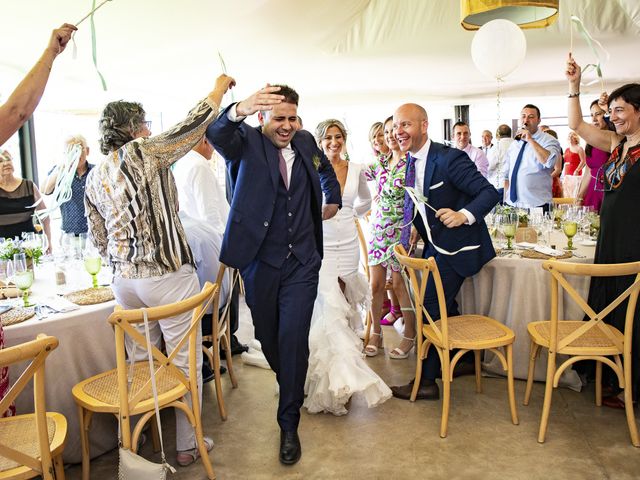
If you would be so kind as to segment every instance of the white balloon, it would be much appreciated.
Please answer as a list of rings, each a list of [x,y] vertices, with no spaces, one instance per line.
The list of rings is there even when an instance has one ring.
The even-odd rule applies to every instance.
[[[495,79],[500,79],[512,72],[523,63],[526,53],[526,39],[520,27],[511,21],[502,19],[497,19],[484,24],[476,33],[471,44],[471,53],[474,64],[484,74]]]

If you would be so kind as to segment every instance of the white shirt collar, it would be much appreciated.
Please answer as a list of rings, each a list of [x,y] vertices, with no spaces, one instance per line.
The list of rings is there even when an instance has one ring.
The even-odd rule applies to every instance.
[[[414,154],[410,154],[416,161],[419,160],[425,160],[427,159],[431,143],[431,141],[429,137],[426,142],[421,148],[419,151]]]

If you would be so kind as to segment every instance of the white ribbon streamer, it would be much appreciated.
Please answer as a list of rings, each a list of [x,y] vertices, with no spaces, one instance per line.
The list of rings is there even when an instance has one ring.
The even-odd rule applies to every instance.
[[[436,213],[436,209],[427,203],[426,198],[414,188],[410,187],[404,187],[414,204],[414,209],[413,218],[415,219],[416,215],[416,211],[420,214],[426,229],[428,240],[437,252],[442,254],[452,256],[465,251],[474,250],[480,248],[480,245],[467,246],[463,247],[458,250],[451,252],[440,247],[435,244],[432,238],[430,227],[426,215],[420,209],[416,208],[419,203],[421,203],[425,205]]]
[[[38,219],[42,220],[48,216],[63,204],[71,199],[72,193],[72,184],[81,155],[83,147],[79,144],[72,144],[66,148],[64,162],[60,165],[56,166],[57,172],[57,177],[55,187],[52,195],[52,199],[48,208],[38,211],[33,215],[37,215]],[[26,208],[33,208],[38,206],[44,200],[42,196],[37,202]]]

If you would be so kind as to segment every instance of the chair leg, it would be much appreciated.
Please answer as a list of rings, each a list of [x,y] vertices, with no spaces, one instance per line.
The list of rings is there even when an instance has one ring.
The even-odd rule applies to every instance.
[[[416,357],[416,368],[413,387],[410,398],[410,402],[415,402],[420,383],[421,377],[423,359],[426,355],[426,353],[423,354],[423,350],[429,347],[429,345],[426,341],[419,345]]]
[[[199,411],[199,404],[198,408],[193,410],[194,422],[195,423],[194,427],[198,450],[200,454],[208,479],[213,480],[216,478],[207,449],[204,439],[201,416]],[[198,398],[194,399],[192,393],[192,402],[199,402]]]
[[[514,425],[518,425],[519,421],[516,406],[515,392],[514,383],[513,360],[513,343],[505,347],[507,357],[508,377],[508,390],[509,402],[511,414],[512,422]]]
[[[58,455],[58,456],[52,459],[54,468],[55,475],[55,479],[58,480],[65,480],[64,466],[62,458],[62,455]]]
[[[602,362],[596,361],[595,387],[595,400],[596,406],[600,407],[602,404]]]
[[[541,420],[539,429],[538,440],[539,443],[544,443],[547,429],[553,390],[553,381],[556,365],[556,358],[555,353],[550,352],[548,356],[547,375],[546,374],[545,393]]]
[[[625,354],[624,359],[624,392],[625,410],[631,441],[634,447],[640,447],[640,440],[634,413],[634,410],[632,394],[631,367],[631,362],[630,355]]]
[[[535,362],[539,352],[540,346],[536,344],[532,339],[531,341],[530,348],[528,373],[527,381],[523,405],[527,406],[529,404],[530,398],[532,391],[533,382],[535,370]]]
[[[481,366],[481,356],[482,350],[474,350],[475,364],[475,371],[476,389],[476,393],[482,393]]]
[[[90,476],[90,450],[88,434],[91,412],[87,412],[87,416],[85,418],[85,411],[82,406],[78,405],[79,422],[82,454],[82,480],[89,480]]]
[[[214,338],[213,347],[213,360],[214,380],[217,400],[220,417],[224,422],[227,418],[226,409],[225,410],[224,399],[222,393],[222,386],[220,370],[220,338]]]
[[[448,425],[448,419],[450,407],[450,392],[452,372],[450,371],[449,350],[443,350],[442,378],[443,392],[442,412],[440,433],[440,437],[444,439],[447,435]]]
[[[238,382],[234,371],[233,364],[230,342],[230,330],[227,329],[226,335],[223,338],[225,350],[225,354],[227,366],[233,389],[238,387]]]

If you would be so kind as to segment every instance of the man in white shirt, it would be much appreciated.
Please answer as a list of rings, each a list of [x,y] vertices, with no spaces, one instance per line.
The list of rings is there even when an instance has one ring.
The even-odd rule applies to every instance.
[[[452,131],[454,141],[456,148],[464,151],[473,162],[480,173],[485,177],[487,176],[488,164],[487,158],[484,152],[478,148],[470,144],[470,131],[469,126],[465,122],[459,121],[454,124]]]
[[[204,136],[194,148],[175,164],[173,173],[178,190],[180,211],[184,211],[191,217],[205,222],[212,226],[220,235],[224,234],[230,208],[223,190],[213,170],[207,162],[212,158],[214,149]]]
[[[493,136],[492,132],[488,130],[484,130],[481,135],[482,145],[480,148],[487,156],[489,151],[493,146],[494,146],[492,142],[493,140]]]
[[[511,137],[512,131],[508,125],[503,124],[498,127],[496,132],[497,142],[489,151],[487,155],[489,164],[488,167],[488,174],[487,178],[498,191],[503,199],[504,195],[504,179],[503,170],[506,154],[509,147],[514,141]]]

